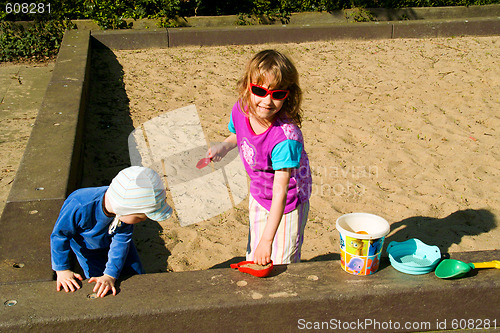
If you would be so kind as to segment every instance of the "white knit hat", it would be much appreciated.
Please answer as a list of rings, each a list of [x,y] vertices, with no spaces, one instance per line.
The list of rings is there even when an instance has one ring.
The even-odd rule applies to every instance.
[[[172,213],[172,209],[166,202],[166,195],[164,185],[159,175],[153,170],[148,168],[137,166],[133,166],[120,171],[112,181],[106,193],[112,208],[117,217],[132,214],[143,213],[150,219],[156,221],[163,221],[170,217]],[[118,221],[114,222],[114,230]]]

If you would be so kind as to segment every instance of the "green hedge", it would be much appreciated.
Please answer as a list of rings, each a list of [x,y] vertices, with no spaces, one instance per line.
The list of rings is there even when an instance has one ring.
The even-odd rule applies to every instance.
[[[246,24],[257,21],[280,21],[287,24],[292,12],[316,11],[331,12],[335,10],[354,8],[391,8],[414,7],[459,6],[482,5],[500,3],[500,0],[66,0],[47,0],[37,3],[13,1],[0,1],[0,61],[10,61],[18,59],[45,59],[57,53],[65,29],[71,28],[70,20],[80,19],[93,19],[103,29],[131,28],[131,24],[125,20],[147,18],[158,19],[159,24],[164,27],[173,25],[176,17],[231,15],[239,15],[239,24]],[[35,21],[34,25],[25,28],[14,21]]]
[[[0,22],[0,61],[3,62],[16,60],[33,61],[43,61],[54,57],[58,52],[63,36],[65,30],[70,29],[74,27],[72,23],[56,20],[51,20],[47,21],[38,21],[28,27],[10,22]]]
[[[169,18],[193,16],[235,15],[239,14],[250,15],[275,15],[286,18],[292,12],[315,11],[330,11],[351,8],[391,8],[414,7],[459,6],[481,5],[499,3],[500,0],[66,0],[46,0],[34,3],[45,7],[43,13],[35,9],[33,14],[24,13],[19,6],[14,10],[13,5],[26,0],[11,0],[9,1],[0,1],[0,20],[15,21],[59,19],[57,20],[91,19],[95,20],[103,26],[115,27],[121,27],[120,21],[128,18],[135,19],[164,17]],[[7,13],[6,7],[10,4],[11,13]],[[48,4],[50,4],[50,13],[48,13]]]

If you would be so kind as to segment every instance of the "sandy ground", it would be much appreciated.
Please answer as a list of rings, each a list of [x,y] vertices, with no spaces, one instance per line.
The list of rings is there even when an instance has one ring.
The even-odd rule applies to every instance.
[[[429,244],[438,245],[443,252],[499,249],[500,235],[496,220],[500,213],[499,171],[500,167],[499,132],[500,124],[500,37],[469,37],[463,38],[342,41],[249,46],[193,47],[131,51],[99,51],[93,54],[93,81],[87,131],[90,140],[85,158],[94,165],[87,167],[86,185],[102,185],[128,163],[126,137],[134,128],[164,113],[193,104],[197,107],[204,134],[208,142],[222,141],[228,133],[227,124],[236,97],[235,86],[249,57],[265,48],[277,49],[291,56],[299,71],[304,97],[304,119],[302,128],[313,172],[314,187],[303,249],[303,260],[323,260],[338,259],[339,247],[335,221],[342,213],[367,212],[382,216],[391,223],[391,231],[384,244],[416,237]],[[244,257],[248,232],[247,211],[248,199],[236,207],[210,219],[182,228],[176,217],[160,223],[149,221],[136,226],[135,239],[147,272],[194,270],[223,267]],[[98,170],[104,162],[107,170]]]
[[[46,89],[51,77],[55,62],[53,61],[42,63],[0,63],[0,214],[4,207],[27,143]]]

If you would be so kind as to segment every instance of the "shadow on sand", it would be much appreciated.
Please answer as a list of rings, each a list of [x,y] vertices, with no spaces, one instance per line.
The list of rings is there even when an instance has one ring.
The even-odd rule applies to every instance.
[[[128,136],[134,129],[130,113],[129,101],[123,80],[124,71],[112,50],[93,39],[89,92],[89,99],[85,117],[84,150],[84,163],[81,187],[92,187],[109,185],[111,181],[119,171],[130,166],[130,159],[128,149]],[[146,273],[167,272],[167,260],[171,253],[166,249],[164,241],[161,236],[163,229],[158,222],[148,220],[134,226],[134,240]]]
[[[459,244],[464,236],[476,236],[488,232],[497,226],[495,215],[487,209],[468,209],[457,211],[444,218],[438,218],[419,216],[411,217],[391,224],[391,234],[385,239],[385,247],[392,241],[396,241],[400,242],[413,238],[418,238],[423,242],[430,245],[437,245],[440,249],[442,253],[447,253],[453,244]],[[468,251],[480,250],[472,248]]]

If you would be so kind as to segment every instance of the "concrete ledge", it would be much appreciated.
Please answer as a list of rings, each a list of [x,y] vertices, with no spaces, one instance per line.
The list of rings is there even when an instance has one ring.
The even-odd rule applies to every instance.
[[[194,28],[183,28],[169,29],[169,47],[175,47],[189,45],[216,45],[278,43],[297,43],[309,41],[331,40],[338,39],[370,39],[391,38],[392,30],[392,25],[389,23],[360,23],[358,24],[326,25],[304,27],[286,26],[251,26],[227,28],[208,28],[204,29]]]
[[[279,25],[261,26],[245,26],[201,28],[192,27],[186,28],[171,28],[164,30],[144,31],[128,30],[106,31],[92,31],[92,37],[102,44],[112,49],[133,49],[179,47],[193,45],[213,46],[218,45],[235,45],[273,43],[295,43],[328,40],[351,39],[375,39],[408,38],[444,37],[461,36],[483,36],[500,34],[500,17],[496,18],[476,18],[465,20],[437,21],[368,22],[362,23],[326,24],[306,26]]]
[[[83,123],[79,118],[84,115],[85,99],[80,96],[85,89],[86,83],[81,81],[51,81],[48,86],[46,94],[37,118],[11,190],[7,202],[54,199],[64,199],[71,191],[75,189],[78,182],[78,158],[82,151],[81,135]]]
[[[480,18],[464,20],[442,21],[409,21],[395,22],[393,25],[394,29],[393,38],[423,38],[444,37],[467,36],[483,36],[500,35],[500,17],[498,18]]]
[[[82,142],[83,124],[82,120],[87,101],[90,40],[90,35],[88,31],[67,31],[64,37],[61,50],[58,56],[51,81],[48,87],[15,179],[10,192],[7,202],[49,199],[63,199],[76,188],[79,180],[79,162]]]
[[[92,31],[92,37],[105,46],[114,49],[131,49],[154,48],[165,48],[169,47],[169,32],[165,29],[161,29],[157,30],[126,30]]]
[[[90,67],[90,54],[89,39],[90,33],[87,31],[74,30],[66,32],[62,41],[60,50],[58,54],[57,61],[52,76],[52,82],[59,81],[77,81],[84,82],[88,79]]]
[[[49,237],[63,202],[67,195],[77,188],[80,180],[83,126],[83,118],[86,105],[88,86],[90,39],[90,31],[67,31],[64,37],[51,80],[48,86],[31,134],[0,220],[0,283],[20,283],[28,281],[51,280],[53,275],[50,265],[50,248]]]
[[[387,266],[374,275],[361,277],[342,272],[339,262],[330,261],[295,264],[275,268],[272,277],[261,279],[233,270],[223,269],[178,273],[151,274],[142,276],[135,276],[121,282],[121,291],[117,297],[109,296],[102,299],[91,299],[92,287],[84,280],[82,289],[74,293],[55,292],[55,282],[49,282],[0,285],[1,302],[17,301],[15,306],[3,306],[0,330],[21,330],[29,328],[38,331],[121,331],[135,327],[142,332],[160,331],[179,332],[280,332],[300,331],[300,325],[316,322],[336,323],[331,321],[354,323],[369,321],[385,325],[391,322],[393,329],[367,326],[350,329],[340,327],[337,331],[395,331],[396,325],[401,325],[397,331],[424,331],[442,329],[453,329],[452,320],[475,318],[495,320],[499,314],[497,308],[500,284],[496,270],[481,270],[469,277],[457,280],[440,280],[432,274],[416,276],[403,274]],[[500,255],[500,251],[454,254],[454,258],[460,258],[469,262],[489,260]],[[421,325],[417,327],[404,328],[406,322]]]
[[[11,283],[22,283],[30,281],[51,281],[53,277],[53,272],[51,268],[50,249],[50,235],[64,199],[57,199],[53,200],[12,202],[6,204],[0,223],[0,268],[0,284]]]

